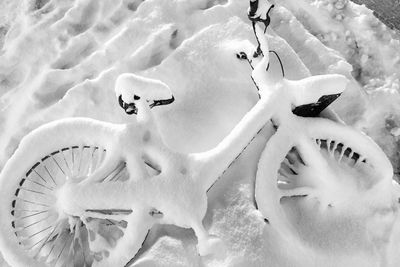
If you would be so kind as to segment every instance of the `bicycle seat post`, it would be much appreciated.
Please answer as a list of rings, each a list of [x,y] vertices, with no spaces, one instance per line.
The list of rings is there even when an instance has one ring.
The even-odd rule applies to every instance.
[[[137,102],[137,119],[138,121],[143,123],[152,122],[153,120],[153,115],[148,103],[149,102],[142,98],[138,101]]]

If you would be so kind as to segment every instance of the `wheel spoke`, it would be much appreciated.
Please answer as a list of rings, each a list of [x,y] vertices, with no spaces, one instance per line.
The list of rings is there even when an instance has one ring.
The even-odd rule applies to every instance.
[[[61,223],[62,222],[58,222],[53,228],[53,229],[47,236],[44,240],[44,241],[35,254],[34,257],[35,258],[39,255],[44,246],[46,245],[48,240],[50,240],[50,239],[55,232],[58,228]],[[37,245],[35,243],[35,245],[31,247],[31,249],[35,246]]]
[[[63,158],[64,164],[65,162],[67,175],[70,179],[72,176],[72,172],[73,168],[69,165],[72,163],[68,163],[68,162],[67,158],[65,154],[66,152],[64,151],[70,152],[70,149],[66,148],[62,149],[61,150],[61,154]]]
[[[53,182],[56,187],[57,187],[57,183],[56,183],[54,178],[52,174],[50,172],[45,164],[44,163],[44,168],[46,171],[46,172],[49,176]]]
[[[317,142],[312,142],[311,139],[307,138],[301,138],[297,144],[298,152],[301,158],[305,165],[312,167],[324,167],[328,164],[327,163],[323,157],[322,158],[320,151],[320,147],[315,143]]]
[[[106,178],[104,178],[103,182],[108,182],[120,180],[118,179],[121,178],[121,174],[125,171],[126,167],[126,163],[124,162],[122,162],[116,166],[115,169],[110,172],[110,174],[108,174]]]
[[[17,217],[17,219],[21,220],[32,217],[38,215],[48,212],[50,211],[48,210],[42,210],[44,211],[40,211],[33,214],[28,215],[21,217]]]
[[[43,175],[40,175],[35,169],[33,170],[36,174],[37,175],[46,183],[47,183],[47,179],[46,181],[42,176]],[[28,175],[27,174],[27,176],[28,176]]]
[[[25,179],[25,180],[40,186],[51,191],[55,190],[54,189],[54,188],[47,186],[35,181],[28,178]]]
[[[64,214],[57,205],[58,189],[64,186],[67,179],[74,177],[85,179],[102,166],[107,153],[105,149],[97,146],[72,146],[61,149],[49,154],[36,163],[16,184],[16,188],[10,208],[10,212],[13,217],[11,224],[17,242],[27,252],[29,256],[41,265],[62,266],[91,266],[94,260],[107,261],[108,254],[117,253],[114,249],[121,241],[126,245],[127,240],[123,241],[128,227],[126,218],[132,215],[133,211],[125,203],[120,207],[110,208],[100,205],[101,209],[91,208],[85,210],[84,217],[80,218]],[[128,178],[126,171],[126,162],[119,162],[103,180],[104,192],[111,187],[126,188],[124,181]],[[114,262],[121,262],[115,255],[109,265],[114,267]],[[91,240],[92,233],[96,240]],[[146,234],[149,228],[145,228]],[[147,216],[151,217],[147,211]]]

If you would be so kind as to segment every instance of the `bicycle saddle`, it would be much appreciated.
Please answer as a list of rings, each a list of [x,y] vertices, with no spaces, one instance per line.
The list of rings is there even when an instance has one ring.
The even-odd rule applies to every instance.
[[[156,106],[165,105],[172,103],[174,101],[174,97],[169,87],[164,83],[158,80],[153,79],[140,76],[130,73],[124,73],[119,76],[116,81],[115,90],[116,94],[118,98],[119,104],[125,111],[129,115],[133,114],[137,114],[137,101],[143,98],[149,103],[149,107],[152,108]]]

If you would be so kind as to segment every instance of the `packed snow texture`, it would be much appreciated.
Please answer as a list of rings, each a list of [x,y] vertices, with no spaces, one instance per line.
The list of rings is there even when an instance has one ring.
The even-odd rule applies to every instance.
[[[24,135],[43,124],[60,118],[81,116],[117,123],[132,121],[119,106],[114,91],[115,80],[121,73],[130,72],[157,79],[168,85],[176,99],[172,105],[153,108],[164,142],[172,149],[183,152],[201,152],[212,148],[227,135],[243,116],[258,100],[257,92],[250,77],[251,69],[246,63],[237,59],[236,53],[256,43],[246,13],[248,1],[234,0],[177,0],[173,1],[153,0],[141,1],[52,0],[48,1],[25,1],[19,4],[13,20],[5,18],[0,65],[0,166],[4,165]],[[254,183],[258,159],[272,131],[269,125],[261,132],[208,193],[209,203],[204,223],[209,232],[220,237],[228,248],[226,258],[200,257],[196,250],[197,241],[192,230],[162,225],[154,227],[132,266],[376,266],[383,263],[393,266],[399,265],[400,218],[396,224],[389,240],[383,240],[381,248],[385,253],[376,250],[376,240],[365,235],[387,211],[378,211],[368,214],[354,210],[344,214],[324,213],[308,209],[299,204],[292,223],[299,227],[299,234],[308,245],[299,249],[298,244],[289,241],[272,227],[266,224],[254,206]],[[275,34],[269,44],[281,57],[288,79],[298,79],[317,74],[341,73],[353,81],[333,107],[343,120],[365,132],[378,142],[390,158],[396,174],[400,172],[400,105],[399,84],[400,44],[397,36],[376,19],[369,10],[346,1],[310,0],[280,0],[271,15],[271,28]],[[280,75],[279,61],[271,56],[271,70]]]

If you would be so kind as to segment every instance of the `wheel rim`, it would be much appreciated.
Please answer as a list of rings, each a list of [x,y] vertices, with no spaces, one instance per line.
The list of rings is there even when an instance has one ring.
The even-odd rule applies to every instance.
[[[10,204],[12,221],[10,223],[17,242],[24,251],[34,260],[44,265],[53,266],[90,266],[94,263],[108,257],[110,252],[124,233],[127,223],[120,215],[117,220],[111,219],[100,219],[93,217],[88,217],[83,219],[63,214],[58,207],[57,200],[57,191],[65,182],[67,178],[84,179],[94,172],[101,164],[105,158],[106,150],[95,146],[73,146],[56,151],[47,155],[29,169],[16,185],[14,196]],[[121,162],[112,172],[104,178],[103,182],[124,181],[128,179],[125,163]],[[122,215],[128,215],[129,213],[124,214],[118,211]]]
[[[318,206],[313,205],[323,210],[333,208],[338,211],[350,208],[357,202],[359,208],[371,208],[371,203],[376,207],[391,207],[393,200],[390,193],[391,179],[391,166],[386,156],[376,144],[368,137],[346,126],[337,124],[327,120],[314,118],[301,120],[302,126],[299,130],[287,132],[288,131],[278,128],[278,133],[270,138],[260,160],[257,176],[256,198],[259,209],[268,221],[278,227],[279,231],[288,236],[294,236],[298,235],[293,219],[297,220],[290,213],[297,205],[291,206],[292,210],[285,208],[299,200],[304,204],[303,200],[315,199]],[[308,143],[320,156],[327,164],[319,169],[313,163],[306,160],[304,150],[304,142]],[[327,174],[328,179],[321,179],[317,174],[325,173],[320,170],[332,172]]]
[[[277,185],[280,190],[286,192],[282,194],[282,198],[298,197],[314,195],[315,197],[322,198],[321,201],[330,207],[335,203],[342,202],[349,199],[355,192],[368,191],[376,184],[379,179],[379,175],[370,163],[368,158],[360,153],[338,141],[334,140],[329,140],[317,138],[313,140],[320,155],[327,164],[324,166],[311,166],[305,163],[304,157],[296,146],[292,147],[283,160],[277,172]],[[306,187],[310,190],[307,194]],[[289,194],[292,190],[293,195]],[[305,188],[301,191],[299,188]],[[332,200],[330,204],[328,199]]]

